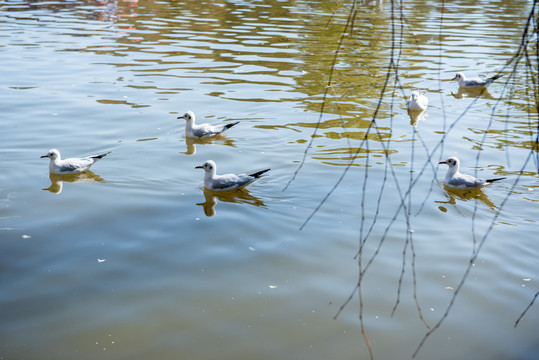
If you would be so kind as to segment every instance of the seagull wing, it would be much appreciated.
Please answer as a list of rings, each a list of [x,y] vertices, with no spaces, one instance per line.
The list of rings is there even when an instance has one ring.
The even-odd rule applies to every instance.
[[[446,179],[445,183],[450,187],[457,189],[466,189],[470,188],[479,187],[485,185],[486,181],[483,179],[476,178],[470,175],[462,174],[457,175],[450,178]]]
[[[251,176],[243,174],[239,175],[231,174],[226,174],[224,175],[219,175],[214,178],[211,184],[212,186],[212,190],[229,190],[243,187],[247,185],[255,180],[255,178]]]
[[[204,138],[218,135],[226,130],[239,123],[238,121],[233,123],[221,124],[217,125],[203,124],[198,125],[192,129],[192,133],[193,137]]]
[[[484,80],[476,78],[472,79],[468,79],[465,83],[466,87],[474,88],[476,87],[480,87],[484,86],[487,82]]]
[[[70,162],[65,162],[59,165],[58,166],[58,171],[66,173],[82,171],[80,165],[76,163]]]
[[[208,124],[202,124],[195,127],[193,127],[192,131],[191,129],[192,137],[201,138],[212,136],[211,126]]]
[[[54,168],[51,168],[52,172],[59,174],[66,174],[80,172],[87,170],[95,161],[92,157],[87,157],[85,158],[70,158],[63,160],[58,161],[54,166]]]

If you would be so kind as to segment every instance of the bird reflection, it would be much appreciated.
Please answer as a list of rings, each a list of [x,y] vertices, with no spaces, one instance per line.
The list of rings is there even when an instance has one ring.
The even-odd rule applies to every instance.
[[[419,120],[424,121],[427,116],[428,116],[427,111],[428,110],[408,110],[408,114],[410,118],[410,125],[416,128]]]
[[[470,89],[459,87],[458,91],[457,93],[451,92],[452,96],[457,99],[461,99],[465,97],[472,98],[476,98],[491,99],[498,100],[492,96],[486,88]]]
[[[203,192],[205,198],[205,202],[196,204],[203,206],[204,212],[207,217],[212,217],[216,215],[215,207],[219,201],[224,202],[237,203],[244,204],[248,204],[256,206],[266,207],[263,201],[256,197],[250,194],[247,189],[240,189],[229,191],[214,191],[204,188]]]
[[[436,202],[441,203],[447,203],[456,206],[457,204],[457,200],[463,201],[478,200],[494,211],[498,209],[498,208],[488,197],[482,190],[481,188],[470,189],[464,190],[457,190],[449,187],[444,184],[443,187],[448,200],[447,202]]]
[[[91,171],[85,171],[85,172],[73,174],[64,174],[62,175],[49,173],[49,178],[52,184],[47,188],[42,189],[47,190],[52,193],[59,194],[62,192],[64,182],[77,183],[81,183],[102,182],[105,180],[99,176]]]
[[[204,138],[202,139],[186,137],[186,150],[185,154],[192,155],[196,154],[196,144],[203,145],[210,144],[219,143],[230,146],[234,146],[234,141],[229,139],[222,135],[211,138]]]

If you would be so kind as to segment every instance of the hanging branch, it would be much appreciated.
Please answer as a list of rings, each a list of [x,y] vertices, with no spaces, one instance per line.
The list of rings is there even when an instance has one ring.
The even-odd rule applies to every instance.
[[[334,70],[338,58],[346,35],[348,31],[349,26],[353,23],[353,17],[355,13],[356,0],[354,0],[353,4],[348,16],[347,21],[343,30],[335,52],[329,72],[328,81],[323,95],[319,118],[316,124],[314,131],[308,144],[304,152],[303,157],[298,167],[291,178],[286,185],[282,191],[286,191],[289,186],[295,179],[297,175],[303,166],[306,160],[307,154],[313,143],[320,126],[326,103],[328,92],[332,84]]]

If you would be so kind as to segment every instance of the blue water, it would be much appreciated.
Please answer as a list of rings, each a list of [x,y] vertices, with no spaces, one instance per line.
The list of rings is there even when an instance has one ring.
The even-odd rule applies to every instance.
[[[320,113],[331,65],[351,6],[329,2],[251,1],[187,2],[106,1],[5,2],[0,9],[0,267],[0,359],[128,359],[148,358],[171,359],[369,359],[363,327],[375,359],[410,358],[428,330],[418,314],[432,327],[442,318],[455,292],[459,291],[447,316],[421,348],[416,359],[535,359],[538,349],[536,303],[515,328],[514,324],[538,290],[538,245],[537,113],[533,103],[533,85],[523,64],[504,67],[516,52],[532,3],[520,1],[440,3],[420,0],[404,4],[405,23],[398,20],[391,36],[391,3],[359,5],[353,28],[341,46],[321,119]],[[204,191],[202,170],[194,168],[210,158],[218,164],[218,173],[272,170],[245,190],[220,195]],[[463,171],[483,177],[508,177],[479,192],[451,193],[442,183],[446,169],[436,163],[452,154],[460,157]],[[67,158],[112,151],[86,174],[68,177],[50,177],[44,153],[55,147]],[[184,123],[176,118],[189,109],[195,112],[200,123],[241,122],[220,138],[192,142],[184,137]],[[458,70],[477,77],[505,73],[481,98],[458,92],[457,83],[449,81]],[[404,102],[417,87],[429,95],[428,116],[411,126]],[[392,55],[398,70],[398,83],[393,71],[376,118],[376,128],[370,128]],[[337,182],[351,159],[356,161],[318,211],[309,217]],[[361,304],[355,288],[359,278],[358,260],[366,273],[361,278]],[[472,257],[478,251],[463,286],[458,290]]]

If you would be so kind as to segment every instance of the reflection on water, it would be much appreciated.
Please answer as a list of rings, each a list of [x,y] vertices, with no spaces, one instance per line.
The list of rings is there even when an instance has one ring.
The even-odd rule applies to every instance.
[[[471,89],[470,89],[459,87],[457,93],[452,92],[451,90],[451,95],[456,99],[462,99],[466,97],[472,98],[476,98],[489,99],[498,100],[497,98],[493,97],[490,93],[487,88]]]
[[[54,12],[63,12],[67,10],[73,11],[80,17],[89,20],[112,22],[122,18],[137,16],[136,9],[138,5],[138,0],[106,0],[94,1],[88,0],[68,1],[56,0],[58,1],[35,0],[33,1],[6,1],[3,5],[4,11],[11,11],[43,10],[45,9]]]
[[[48,10],[54,12],[62,12],[67,10],[71,10],[76,13],[78,17],[90,20],[113,22],[119,19],[129,17],[137,17],[136,9],[138,5],[138,0],[103,0],[97,1],[87,0],[69,1],[55,0],[57,1],[35,0],[32,1],[6,1],[3,7],[5,11]]]
[[[197,203],[197,205],[203,206],[204,214],[208,217],[212,217],[216,215],[216,211],[215,208],[218,203],[218,201],[231,203],[246,204],[262,207],[267,207],[264,202],[260,199],[250,194],[248,190],[244,188],[230,191],[212,191],[204,188],[203,192],[205,200],[205,202],[201,203]]]
[[[419,121],[423,121],[428,115],[428,110],[426,109],[424,110],[408,110],[408,114],[410,118],[410,125],[414,127],[417,127]]]
[[[0,122],[1,146],[13,153],[1,160],[0,181],[17,177],[28,152],[52,140],[78,152],[104,143],[117,144],[118,154],[106,175],[109,180],[82,206],[72,206],[94,186],[68,185],[63,197],[41,192],[43,178],[23,175],[0,195],[1,242],[2,286],[0,305],[4,311],[0,331],[0,357],[30,359],[76,357],[95,359],[101,357],[175,359],[181,349],[189,359],[368,358],[360,333],[358,306],[351,305],[333,322],[334,310],[357,284],[358,263],[351,260],[358,244],[358,222],[366,223],[371,241],[363,249],[378,253],[363,289],[365,331],[370,334],[376,359],[409,358],[411,348],[424,333],[424,326],[415,326],[414,306],[403,296],[400,313],[389,317],[396,293],[395,280],[403,273],[403,295],[417,283],[428,324],[441,316],[449,300],[443,286],[454,286],[462,274],[461,262],[469,231],[463,226],[448,229],[448,224],[467,224],[472,205],[480,205],[475,221],[478,228],[488,226],[506,189],[500,186],[469,193],[447,189],[428,192],[437,170],[420,167],[438,156],[430,152],[442,141],[444,153],[461,154],[490,149],[480,154],[507,174],[520,173],[528,189],[514,194],[499,216],[508,225],[494,226],[488,253],[477,262],[474,275],[491,281],[469,281],[436,339],[429,340],[419,358],[458,358],[473,352],[477,359],[517,358],[537,340],[534,309],[516,330],[505,328],[529,301],[537,272],[536,229],[527,224],[537,220],[537,173],[533,165],[521,170],[522,153],[538,149],[535,95],[520,72],[511,95],[506,92],[502,81],[489,87],[493,95],[509,99],[494,113],[494,99],[484,94],[450,94],[458,85],[442,81],[460,68],[485,73],[512,57],[531,3],[527,0],[438,2],[424,0],[381,2],[381,6],[357,6],[354,21],[343,36],[351,2],[292,0],[242,1],[70,1],[7,1],[0,6],[0,61],[4,71],[1,101],[6,120]],[[263,152],[284,183],[314,137],[305,168],[285,194],[277,181],[264,188],[264,201],[246,191],[198,193],[199,174],[191,174],[192,163],[212,157],[214,150],[225,161],[255,162]],[[246,124],[228,139],[186,140],[184,156],[182,133],[172,115],[181,107],[221,113],[234,109]],[[430,104],[428,122],[405,111],[403,94],[414,88],[428,89]],[[302,233],[297,228],[347,164],[359,161]],[[60,194],[65,182],[86,182],[84,175],[52,176],[49,191]],[[456,127],[446,129],[469,103],[474,104]],[[497,246],[497,242],[514,234],[515,247]],[[415,218],[408,216],[420,200],[424,206]],[[260,286],[264,283],[281,283],[269,293]],[[192,220],[201,211],[213,219]],[[409,211],[397,214],[393,212],[406,204]],[[391,241],[374,245],[387,234]],[[412,193],[406,187],[418,178]],[[33,237],[20,242],[22,233]],[[97,176],[87,181],[105,181]]]
[[[448,199],[448,201],[435,201],[436,203],[443,204],[449,204],[455,206],[458,212],[462,214],[457,207],[457,200],[465,202],[472,200],[478,201],[484,204],[491,210],[495,211],[499,209],[489,198],[484,192],[482,188],[475,189],[459,190],[451,188],[443,184],[444,193]],[[440,206],[440,210],[444,212],[447,210]]]
[[[209,138],[198,139],[198,138],[185,137],[186,146],[186,150],[185,154],[192,155],[196,154],[196,146],[199,145],[220,144],[235,147],[234,140],[229,139],[224,135],[220,135],[215,137]]]
[[[41,190],[47,190],[55,194],[60,194],[62,191],[64,182],[71,183],[83,183],[102,182],[106,181],[98,175],[93,172],[89,170],[81,173],[71,174],[61,174],[63,175],[49,173],[49,178],[52,184],[47,188]]]
[[[319,135],[327,139],[347,138],[362,141],[366,134],[356,130],[368,128],[375,112],[377,123],[376,135],[367,134],[369,140],[378,142],[397,137],[388,121],[405,113],[395,108],[390,92],[382,94],[384,87],[424,88],[445,92],[456,98],[475,97],[494,99],[490,93],[464,90],[452,91],[457,84],[438,80],[440,74],[445,80],[454,75],[455,65],[445,72],[440,62],[432,57],[432,51],[440,45],[430,32],[435,32],[439,27],[440,4],[428,3],[420,5],[421,11],[412,6],[408,9],[416,27],[425,30],[422,34],[402,33],[402,50],[408,55],[394,60],[406,74],[405,83],[399,85],[396,78],[384,85],[387,61],[393,57],[391,44],[391,12],[384,6],[362,6],[357,9],[351,33],[343,39],[343,47],[334,60],[334,55],[346,17],[346,5],[341,3],[272,1],[268,7],[247,4],[242,2],[212,3],[189,1],[179,4],[164,2],[146,3],[143,14],[136,13],[137,1],[107,1],[96,4],[83,0],[84,11],[77,9],[76,16],[91,20],[115,20],[115,25],[107,28],[90,28],[83,33],[74,35],[102,41],[89,41],[80,48],[66,47],[62,51],[78,51],[104,55],[103,64],[121,68],[123,76],[117,79],[117,85],[150,92],[169,101],[186,91],[199,91],[205,95],[242,103],[275,103],[290,101],[314,113],[321,111],[321,102],[326,101],[322,112],[329,115],[307,122],[288,123],[287,128],[306,130],[303,141],[310,136],[309,128],[317,127]],[[498,7],[469,7],[471,19],[481,19],[476,32],[489,31],[488,24],[495,23],[506,31],[495,35],[500,43],[493,44],[482,35],[474,39],[474,44],[490,46],[472,48],[462,40],[462,31],[458,24],[461,16],[451,11],[447,14],[441,45],[446,47],[448,61],[457,59],[463,68],[475,58],[505,55],[516,31],[498,20]],[[322,145],[311,150],[314,158],[329,164],[342,165],[349,161],[351,152],[342,148],[358,146],[317,140]],[[77,3],[52,1],[6,6],[9,12],[37,9],[59,10],[76,8]],[[151,106],[147,99],[129,99],[110,93],[99,95],[96,101],[102,104],[123,105],[139,108]],[[503,2],[504,10],[513,15],[525,12],[526,2],[522,1],[509,6]],[[330,88],[326,93],[328,74],[335,60]],[[429,131],[437,125],[439,131],[441,122],[431,121]],[[344,152],[342,159],[325,156]],[[412,127],[422,118],[411,117]],[[335,115],[341,116],[348,121],[335,121]],[[251,18],[246,22],[244,15],[250,13]],[[282,127],[282,123],[264,125]],[[194,154],[188,145],[187,154]]]

